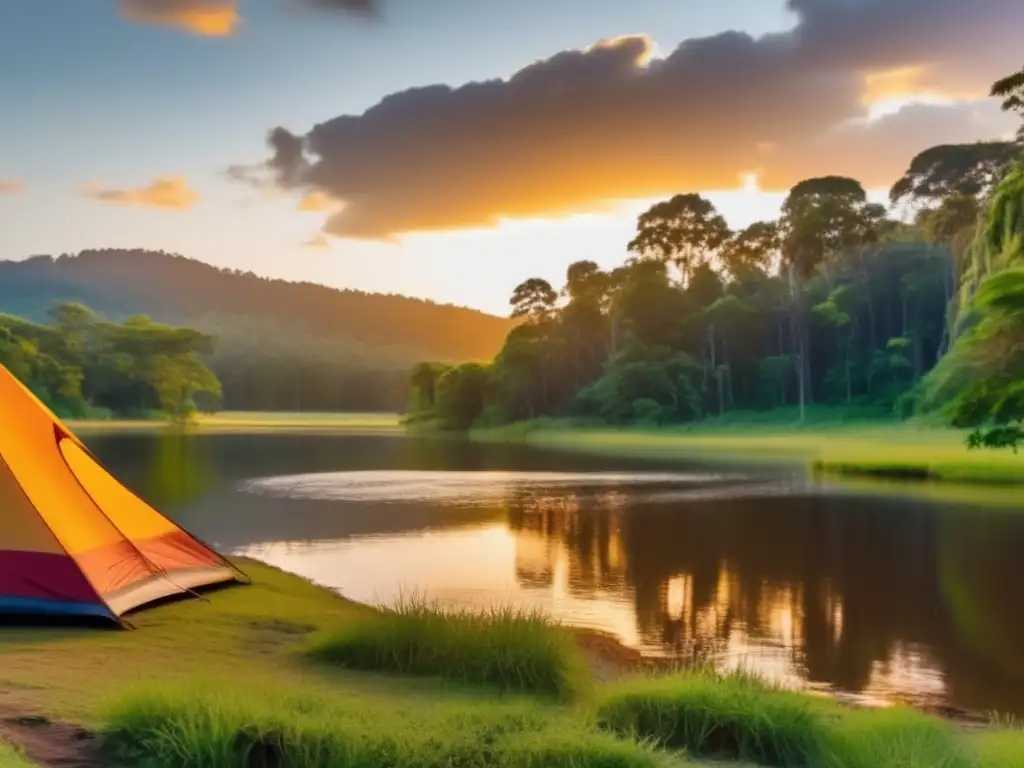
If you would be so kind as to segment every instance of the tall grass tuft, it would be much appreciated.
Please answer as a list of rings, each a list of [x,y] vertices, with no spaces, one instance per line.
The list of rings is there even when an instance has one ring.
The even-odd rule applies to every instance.
[[[350,622],[314,637],[305,649],[307,655],[318,660],[350,668],[407,674],[437,676],[466,683],[495,686],[503,690],[538,693],[568,699],[578,694],[588,686],[589,672],[581,651],[570,633],[539,612],[528,612],[509,607],[480,610],[446,608],[416,596],[401,598],[395,606]]]
[[[750,761],[761,765],[799,768],[831,765],[830,727],[836,716],[834,708],[811,697],[773,687],[743,673],[720,675],[708,670],[696,670],[671,675],[631,681],[612,687],[598,704],[598,721],[601,727],[620,735],[649,740],[666,749],[682,749],[695,756]]]
[[[974,768],[979,765],[983,768],[989,768],[988,764],[975,762],[972,758],[966,739],[947,722],[901,707],[877,710],[854,710],[846,712],[834,731],[834,746],[840,768]]]
[[[246,690],[208,687],[142,688],[116,699],[108,710],[101,738],[111,756],[129,765],[148,765],[163,768],[338,768],[441,768],[447,766],[463,768],[554,768],[564,766],[579,768],[659,768],[668,759],[642,746],[592,732],[568,717],[538,705],[493,703],[475,707],[441,702],[436,707],[400,711],[382,704],[319,698],[288,691]]]

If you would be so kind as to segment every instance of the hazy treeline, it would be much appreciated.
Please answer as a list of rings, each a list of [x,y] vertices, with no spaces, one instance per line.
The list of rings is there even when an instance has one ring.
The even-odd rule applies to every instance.
[[[682,422],[738,410],[797,406],[801,416],[811,402],[906,416],[918,410],[948,409],[951,420],[966,426],[992,425],[988,440],[1011,439],[1024,412],[1024,254],[1024,176],[1017,142],[989,142],[932,148],[916,156],[890,192],[891,207],[871,203],[858,180],[831,176],[808,179],[792,187],[777,221],[758,222],[738,232],[731,231],[711,202],[697,194],[682,194],[654,205],[640,216],[627,263],[607,272],[586,259],[570,265],[562,287],[534,277],[518,285],[511,296],[512,316],[520,320],[491,364],[419,364],[411,375],[412,415],[454,430],[553,415],[597,418],[609,422]],[[1024,71],[996,85],[1008,109],[1024,109]]]
[[[197,409],[197,399],[211,407],[220,402],[221,384],[200,357],[213,351],[214,338],[195,330],[160,324],[143,315],[132,316],[120,324],[102,320],[81,304],[65,303],[52,307],[50,325],[38,324],[8,315],[0,315],[0,362],[62,417],[145,416],[158,412],[182,421]]]
[[[18,262],[0,262],[0,311],[48,323],[47,311],[56,303],[75,300],[109,320],[120,320],[140,312],[161,321],[195,328],[219,339],[208,365],[222,381],[224,408],[258,410],[397,410],[405,406],[408,370],[423,358],[454,361],[489,359],[497,352],[512,322],[473,310],[397,296],[337,290],[318,285],[262,278],[251,273],[220,269],[176,255],[142,250],[101,250],[57,257],[39,256]]]

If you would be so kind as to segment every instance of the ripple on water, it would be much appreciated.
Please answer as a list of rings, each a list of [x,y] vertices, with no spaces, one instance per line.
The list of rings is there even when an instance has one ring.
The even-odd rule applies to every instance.
[[[240,491],[280,498],[359,502],[416,502],[478,504],[505,500],[512,493],[535,494],[540,492],[596,494],[629,489],[630,498],[642,497],[653,502],[665,502],[781,492],[785,485],[778,480],[769,481],[740,474],[701,473],[543,472],[458,471],[354,471],[350,472],[315,473],[251,479],[241,484]]]

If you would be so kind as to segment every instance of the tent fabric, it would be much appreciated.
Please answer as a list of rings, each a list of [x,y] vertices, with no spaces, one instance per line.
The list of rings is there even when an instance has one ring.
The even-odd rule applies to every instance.
[[[240,573],[223,558],[158,512],[111,476],[60,420],[4,367],[0,365],[0,614],[35,614],[105,616],[115,620],[128,611],[155,600],[215,584],[238,580]]]

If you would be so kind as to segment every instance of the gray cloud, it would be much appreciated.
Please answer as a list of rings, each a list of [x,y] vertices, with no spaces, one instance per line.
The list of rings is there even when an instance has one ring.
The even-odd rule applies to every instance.
[[[766,188],[783,190],[805,176],[831,172],[851,173],[870,186],[890,184],[916,152],[932,144],[994,137],[1010,131],[1010,121],[987,101],[908,107],[892,116],[867,122],[866,93],[877,99],[926,92],[982,98],[993,79],[1020,64],[1008,64],[1024,24],[1024,2],[1005,0],[789,0],[800,21],[791,32],[755,38],[738,31],[684,41],[664,58],[652,59],[652,43],[640,35],[605,41],[585,51],[564,51],[523,68],[507,79],[472,83],[456,88],[436,84],[391,94],[360,115],[341,115],[298,135],[278,126],[270,134],[272,157],[263,167],[282,188],[322,192],[344,206],[327,220],[327,232],[343,237],[383,238],[397,233],[493,224],[501,219],[588,210],[614,199],[648,197],[681,191],[733,188],[742,174],[757,172]]]

